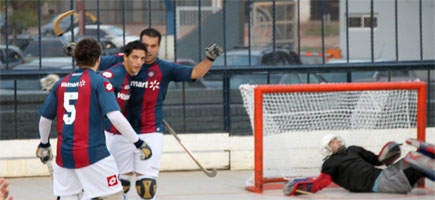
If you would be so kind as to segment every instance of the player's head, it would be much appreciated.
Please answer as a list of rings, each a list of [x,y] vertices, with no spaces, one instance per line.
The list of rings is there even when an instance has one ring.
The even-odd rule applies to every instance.
[[[145,60],[145,64],[149,64],[153,63],[156,59],[158,55],[158,53],[160,49],[161,36],[160,32],[155,29],[151,28],[148,28],[143,30],[140,34],[140,39],[142,43],[144,43],[147,48],[148,52]]]
[[[91,68],[98,67],[102,50],[101,46],[98,41],[92,38],[85,38],[80,41],[77,44],[74,50],[74,58],[77,64],[80,68]]]
[[[124,62],[123,63],[125,67],[128,74],[132,76],[137,74],[141,68],[145,61],[145,58],[147,53],[147,49],[145,45],[146,44],[144,44],[138,40],[130,42],[124,47],[124,54],[123,58]]]
[[[337,152],[341,149],[345,148],[345,144],[343,139],[340,137],[336,135],[332,134],[328,134],[324,136],[321,141],[322,154],[325,156],[329,156]]]

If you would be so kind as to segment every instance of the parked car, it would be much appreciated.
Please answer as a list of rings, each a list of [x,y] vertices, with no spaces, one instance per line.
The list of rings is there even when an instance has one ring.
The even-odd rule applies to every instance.
[[[63,44],[58,38],[41,38],[41,52],[39,49],[40,44],[38,40],[31,42],[28,46],[24,52],[25,58],[28,62],[23,64],[18,65],[14,67],[15,70],[24,69],[72,69],[73,65],[72,57],[66,55],[63,49]],[[103,55],[112,55],[118,53],[119,49],[109,40],[105,39],[100,39],[100,43],[103,49]],[[41,53],[41,59],[39,59],[39,53]],[[40,68],[39,60],[41,60],[41,66]]]
[[[25,62],[24,58],[24,54],[17,46],[9,45],[8,44],[8,48],[6,51],[6,45],[0,45],[0,69],[11,69],[20,64],[22,64]]]
[[[103,38],[111,40],[115,45],[117,48],[121,48],[126,44],[129,42],[140,39],[139,38],[139,36],[133,35],[129,33],[118,27],[110,25],[86,25],[85,28],[85,35],[83,36],[91,36],[97,38]],[[72,39],[71,38],[71,31],[64,33],[65,38],[68,40]],[[78,37],[79,29],[79,27],[75,27],[73,30],[75,37]],[[125,34],[125,41],[124,43],[124,38],[123,34]]]
[[[219,57],[214,61],[213,66],[224,66],[226,63],[226,66],[245,66],[276,65],[299,64],[302,62],[297,58],[299,57],[293,51],[289,51],[289,49],[285,48],[276,48],[275,51],[271,48],[252,49],[250,53],[247,48],[242,48],[226,51],[225,54]]]
[[[227,51],[226,54],[219,57],[214,61],[213,66],[240,67],[244,67],[248,66],[255,67],[268,65],[272,66],[277,65],[281,65],[302,64],[296,53],[286,48],[279,47],[274,50],[270,48],[252,49],[249,56],[249,50],[245,48]],[[269,83],[274,84],[287,84],[316,83],[326,82],[326,79],[315,73],[309,73],[309,82],[306,73],[292,73],[285,72],[281,73],[275,73],[270,75],[263,73],[241,74],[234,75],[230,77],[230,88],[237,89],[242,84],[265,84]],[[207,88],[221,88],[223,85],[222,75],[216,74],[207,74],[201,81]]]

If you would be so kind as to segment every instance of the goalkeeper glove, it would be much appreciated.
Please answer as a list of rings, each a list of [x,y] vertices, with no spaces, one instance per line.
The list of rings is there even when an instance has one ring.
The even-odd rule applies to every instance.
[[[300,179],[295,179],[286,183],[283,187],[283,193],[286,195],[300,195],[301,193],[296,191],[298,190],[310,192],[313,192],[312,187],[313,179],[309,178],[298,178]]]
[[[149,145],[147,145],[147,143],[140,139],[138,141],[133,144],[139,149],[141,154],[140,157],[141,160],[145,160],[149,159],[152,155],[152,151]]]
[[[221,47],[215,43],[210,44],[205,50],[205,53],[207,57],[210,61],[213,61],[223,53],[223,51]]]
[[[36,151],[36,156],[40,159],[43,164],[45,164],[53,159],[53,156],[50,143],[49,142],[46,144],[40,143],[37,148]]]

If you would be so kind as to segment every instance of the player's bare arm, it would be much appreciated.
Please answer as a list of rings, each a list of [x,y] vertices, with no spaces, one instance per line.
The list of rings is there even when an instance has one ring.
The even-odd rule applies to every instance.
[[[211,43],[205,50],[206,58],[196,65],[192,71],[191,76],[192,79],[196,79],[201,78],[209,71],[213,63],[213,61],[223,53],[223,51],[221,47],[215,43]]]

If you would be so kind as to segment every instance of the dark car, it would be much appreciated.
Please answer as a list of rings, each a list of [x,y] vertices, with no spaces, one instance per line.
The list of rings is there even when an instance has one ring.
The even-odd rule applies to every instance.
[[[283,65],[302,64],[296,53],[286,48],[277,47],[276,49],[270,48],[253,49],[249,52],[247,48],[240,48],[232,50],[226,52],[226,54],[219,57],[214,61],[213,66],[240,67],[252,66],[250,67],[266,66]],[[326,82],[326,79],[317,74],[309,74],[308,78],[306,73],[293,73],[285,72],[283,73],[275,73],[269,75],[265,73],[239,74],[230,76],[230,88],[237,89],[242,84],[265,84],[269,83],[274,84],[290,84],[313,83],[317,83]],[[223,86],[222,76],[217,74],[208,74],[201,80],[206,87],[213,88],[219,88]]]
[[[289,51],[289,49],[285,48],[274,48],[276,49],[270,48],[252,49],[249,53],[249,50],[245,48],[239,48],[232,50],[226,51],[225,54],[219,57],[214,61],[213,66],[224,66],[226,63],[226,66],[246,66],[277,65],[298,64],[302,64],[298,57],[293,51]]]
[[[4,45],[0,45],[0,69],[11,69],[17,65],[22,64],[25,62],[23,53],[17,46],[9,45],[8,46]]]

